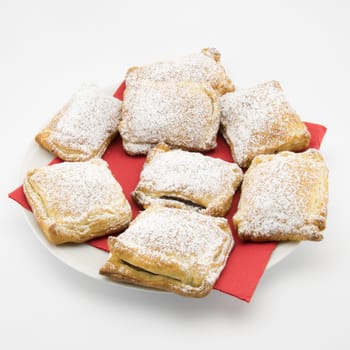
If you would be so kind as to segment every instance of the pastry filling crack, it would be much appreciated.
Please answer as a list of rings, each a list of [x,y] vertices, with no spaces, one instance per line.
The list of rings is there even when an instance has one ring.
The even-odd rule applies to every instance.
[[[178,282],[183,283],[183,281],[175,277],[164,274],[158,274],[150,271],[138,266],[132,264],[122,259],[119,259],[119,263],[125,267],[139,273],[146,274],[151,278],[157,278],[157,277],[170,279]]]
[[[176,201],[186,205],[187,206],[193,207],[194,209],[203,210],[207,209],[205,206],[201,205],[190,200],[181,198],[181,197],[164,195],[158,198],[172,201]]]

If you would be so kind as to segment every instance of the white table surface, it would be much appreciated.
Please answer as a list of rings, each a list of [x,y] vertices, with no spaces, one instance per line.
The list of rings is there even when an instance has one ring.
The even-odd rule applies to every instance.
[[[219,349],[221,345],[229,345],[237,349],[292,349],[308,347],[314,349],[349,349],[350,309],[349,287],[350,237],[348,224],[349,172],[349,151],[345,144],[349,130],[350,3],[346,1],[192,1],[157,2],[153,1],[63,1],[2,1],[0,5],[0,100],[2,167],[1,196],[1,246],[0,349],[68,349],[78,346],[85,349],[128,348],[188,348],[193,346]],[[328,224],[322,243],[303,243],[288,257],[265,273],[250,304],[215,291],[205,298],[199,300],[184,298],[171,294],[150,293],[101,282],[80,274],[53,257],[34,235],[25,221],[20,207],[7,198],[7,194],[22,182],[20,170],[26,150],[36,133],[83,82],[93,82],[105,86],[121,81],[127,67],[200,50],[207,46],[216,46],[221,52],[223,61],[236,85],[247,86],[273,78],[280,81],[295,108],[305,121],[324,123],[329,129],[321,148],[330,169],[330,195]]]

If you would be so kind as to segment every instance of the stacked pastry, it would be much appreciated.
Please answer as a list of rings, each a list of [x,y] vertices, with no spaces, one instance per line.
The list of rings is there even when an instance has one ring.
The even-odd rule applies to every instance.
[[[39,144],[66,162],[31,170],[23,181],[25,194],[42,231],[51,243],[83,242],[95,237],[109,235],[110,256],[99,272],[115,280],[171,291],[186,296],[202,297],[210,292],[224,267],[234,243],[226,216],[231,206],[233,196],[241,184],[241,199],[233,221],[240,239],[250,241],[309,240],[321,240],[327,213],[327,184],[328,170],[320,153],[313,149],[305,151],[310,141],[310,134],[287,100],[279,83],[271,81],[246,89],[235,89],[220,61],[220,53],[215,49],[204,49],[199,53],[186,56],[177,60],[157,62],[146,66],[130,68],[127,73],[123,103],[102,93],[96,86],[86,86],[79,90],[35,138]],[[124,149],[130,155],[147,155],[139,182],[130,196],[144,210],[131,222],[131,209],[121,187],[101,157],[119,131]],[[219,129],[229,145],[235,164],[200,153],[214,149]]]
[[[126,84],[122,109],[122,119],[119,129],[126,152],[132,155],[139,154],[145,154],[159,142],[164,142],[172,146],[191,151],[207,151],[216,147],[216,137],[220,123],[220,109],[218,99],[220,95],[235,90],[220,62],[220,53],[214,49],[204,49],[201,53],[189,55],[176,61],[160,62],[141,67],[134,67],[129,70],[125,78]]]

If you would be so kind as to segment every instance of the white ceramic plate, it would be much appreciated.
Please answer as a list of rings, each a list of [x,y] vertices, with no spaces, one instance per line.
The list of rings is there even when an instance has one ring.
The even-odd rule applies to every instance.
[[[42,244],[55,256],[64,263],[76,270],[84,274],[100,280],[109,280],[99,274],[99,269],[107,259],[108,253],[86,244],[55,246],[48,242],[42,233],[31,212],[23,208],[25,218],[33,232]],[[26,174],[29,169],[40,166],[44,166],[52,160],[53,156],[34,142],[28,147],[22,166],[21,173],[22,177]],[[298,242],[284,242],[278,244],[271,257],[267,265],[267,269],[278,263],[296,249]],[[106,93],[113,94],[115,87],[106,88]]]

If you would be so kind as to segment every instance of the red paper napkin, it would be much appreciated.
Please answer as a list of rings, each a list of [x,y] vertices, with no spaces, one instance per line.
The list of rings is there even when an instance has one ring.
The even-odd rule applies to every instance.
[[[239,240],[232,225],[232,217],[236,210],[239,199],[239,193],[236,193],[233,200],[232,206],[227,216],[235,239],[235,245],[224,269],[214,288],[220,291],[237,297],[249,303],[271,255],[277,244],[275,243],[244,243]],[[130,194],[135,188],[139,179],[139,175],[142,169],[145,157],[130,157],[123,150],[120,137],[117,137],[104,154],[103,159],[107,161],[112,172],[123,188],[124,192],[130,203],[135,217],[139,210],[131,199]],[[319,149],[327,127],[317,124],[305,123],[311,134],[311,139],[310,148],[315,148]],[[208,155],[226,160],[232,162],[232,157],[229,148],[221,136],[218,136],[218,147],[213,151],[209,152]],[[25,208],[31,210],[24,195],[22,186],[21,186],[9,194],[9,197],[15,200]],[[93,246],[107,251],[107,238],[99,238],[90,241],[87,243]],[[113,95],[117,98],[122,99],[125,86],[124,81]],[[50,164],[61,161],[56,157]]]

